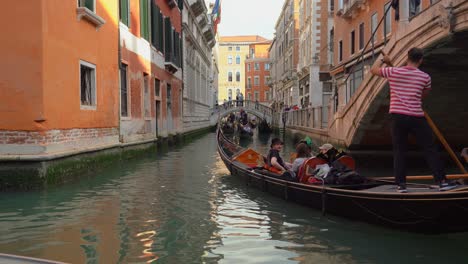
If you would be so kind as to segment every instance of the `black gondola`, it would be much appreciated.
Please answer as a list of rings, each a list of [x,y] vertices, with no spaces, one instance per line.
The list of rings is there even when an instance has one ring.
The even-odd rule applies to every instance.
[[[441,192],[433,186],[426,184],[408,184],[409,193],[397,193],[395,185],[388,181],[375,178],[364,184],[352,185],[313,185],[290,181],[286,179],[261,170],[254,164],[246,164],[235,159],[243,152],[251,156],[256,152],[249,149],[245,149],[233,143],[218,129],[217,133],[218,151],[223,161],[233,176],[239,177],[245,181],[247,185],[255,187],[290,201],[313,207],[327,213],[407,231],[426,233],[439,233],[468,231],[468,189],[467,185],[461,185],[450,191]]]

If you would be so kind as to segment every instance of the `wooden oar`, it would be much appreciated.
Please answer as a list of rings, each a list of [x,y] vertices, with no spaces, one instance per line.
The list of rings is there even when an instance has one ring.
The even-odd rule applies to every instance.
[[[407,176],[406,179],[409,180],[432,180],[433,178],[433,176],[428,175],[425,175],[421,176]],[[447,178],[450,179],[468,179],[468,174],[454,174],[450,175],[447,175]],[[392,176],[390,177],[373,177],[370,179],[381,180],[390,180],[395,178]]]
[[[444,146],[447,151],[451,157],[455,162],[463,174],[468,174],[464,167],[459,160],[441,133],[428,114],[425,111],[425,117],[427,120],[429,125],[440,141]]]

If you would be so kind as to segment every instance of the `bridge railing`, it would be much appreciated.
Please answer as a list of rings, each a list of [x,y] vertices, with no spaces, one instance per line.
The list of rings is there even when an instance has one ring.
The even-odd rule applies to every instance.
[[[285,121],[286,126],[302,128],[307,129],[307,128],[320,129],[328,129],[328,118],[329,106],[320,106],[318,107],[311,107],[303,109],[286,111],[283,114],[282,120]]]
[[[249,100],[232,100],[232,101],[221,104],[215,107],[210,109],[211,116],[212,115],[217,114],[234,108],[239,109],[243,108],[245,109],[254,110],[266,114],[264,115],[272,116],[273,112],[271,108],[262,104],[261,103]]]

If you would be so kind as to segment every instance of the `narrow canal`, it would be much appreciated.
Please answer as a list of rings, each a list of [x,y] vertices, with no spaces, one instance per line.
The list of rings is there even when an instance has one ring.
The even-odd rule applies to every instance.
[[[0,194],[0,252],[50,259],[74,263],[313,263],[468,263],[468,233],[431,236],[399,232],[331,216],[322,217],[319,211],[283,201],[258,190],[247,187],[239,180],[231,177],[218,155],[216,149],[215,134],[211,133],[166,153],[155,154],[141,159],[121,162],[111,168],[103,169],[77,182],[42,191]],[[266,152],[270,138],[255,135],[253,141],[240,142]],[[286,156],[292,148],[290,143],[282,154]]]

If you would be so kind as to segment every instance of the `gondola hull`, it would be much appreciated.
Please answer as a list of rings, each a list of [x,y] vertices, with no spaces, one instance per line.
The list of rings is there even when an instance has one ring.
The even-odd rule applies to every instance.
[[[427,233],[440,233],[464,231],[468,231],[468,191],[443,192],[434,191],[403,194],[392,191],[378,191],[393,187],[383,183],[375,182],[358,186],[322,186],[303,184],[263,174],[239,162],[230,160],[230,155],[227,155],[221,142],[218,147],[221,158],[233,176],[239,177],[248,185],[282,198],[286,200],[321,210],[325,214],[331,214],[370,223],[408,231]],[[221,139],[222,135],[218,131],[218,143],[225,139]]]

